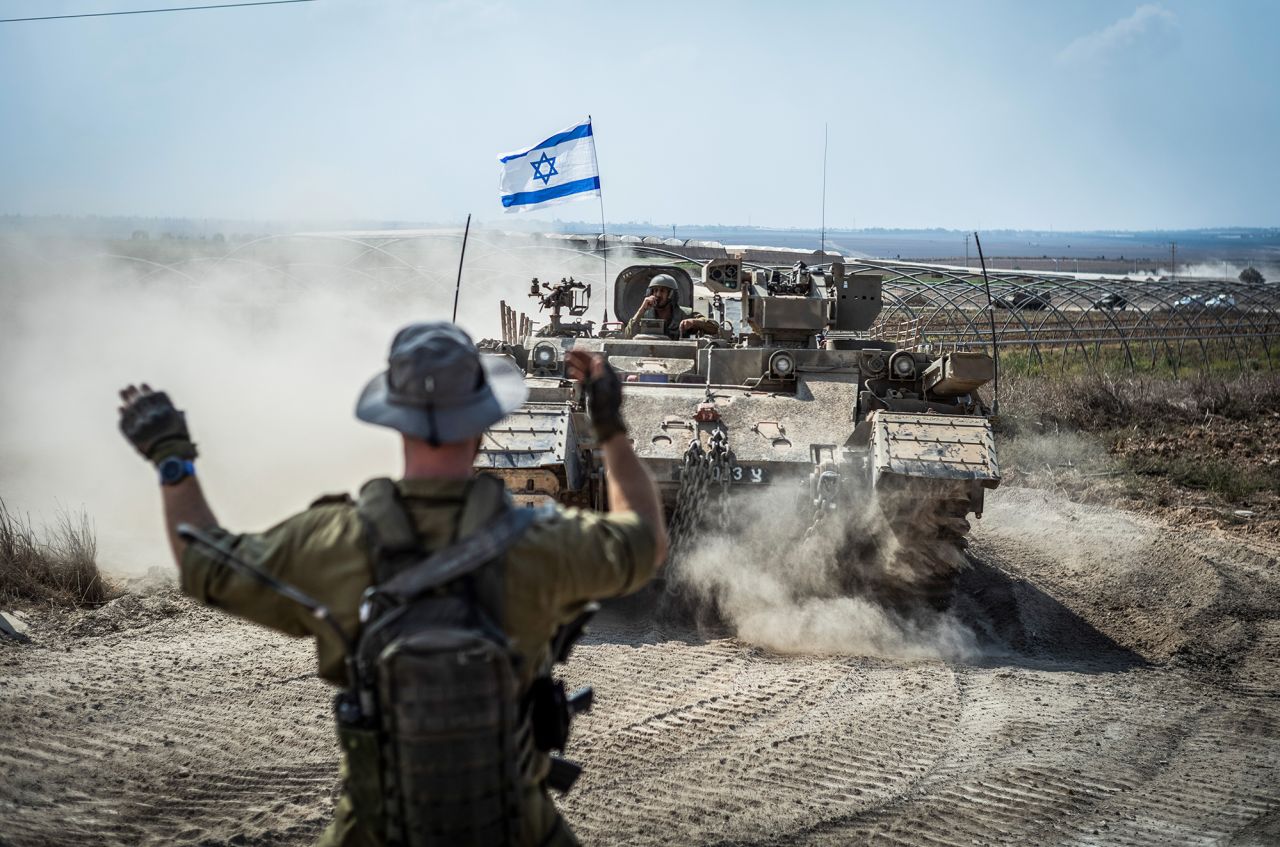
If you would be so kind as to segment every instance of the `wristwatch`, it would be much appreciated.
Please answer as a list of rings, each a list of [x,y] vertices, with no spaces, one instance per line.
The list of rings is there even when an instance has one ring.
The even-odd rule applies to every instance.
[[[157,466],[160,483],[167,486],[175,485],[188,477],[195,475],[195,467],[193,461],[174,456],[162,460]]]

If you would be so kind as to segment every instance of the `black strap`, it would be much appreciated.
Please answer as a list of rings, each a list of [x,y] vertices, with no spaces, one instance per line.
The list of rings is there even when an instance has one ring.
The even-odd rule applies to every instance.
[[[422,556],[425,552],[411,518],[401,502],[395,483],[387,478],[376,478],[367,482],[360,490],[358,505],[358,513],[370,528],[377,565],[375,574],[379,582],[388,578],[395,569],[396,560],[403,556]]]
[[[398,603],[407,603],[424,593],[453,581],[502,556],[537,518],[536,510],[525,508],[509,508],[490,525],[486,532],[474,534],[444,549],[431,554],[418,563],[403,568],[392,578],[378,586],[378,592]]]

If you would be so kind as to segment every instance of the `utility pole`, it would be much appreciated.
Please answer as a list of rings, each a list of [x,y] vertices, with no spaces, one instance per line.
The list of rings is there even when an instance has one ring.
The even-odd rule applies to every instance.
[[[1171,254],[1171,263],[1170,276],[1172,281],[1176,281],[1176,242],[1170,242]]]
[[[969,263],[969,240],[970,236],[967,232],[964,237],[965,237],[965,266],[967,270]]]

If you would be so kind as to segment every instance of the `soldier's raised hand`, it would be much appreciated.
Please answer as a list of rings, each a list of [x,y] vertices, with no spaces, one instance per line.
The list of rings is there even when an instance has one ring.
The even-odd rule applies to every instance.
[[[120,429],[128,441],[146,458],[156,464],[169,457],[176,457],[189,460],[195,459],[198,455],[195,444],[191,440],[183,412],[176,408],[166,393],[153,391],[147,383],[136,386],[131,384],[119,392],[122,403],[120,407]]]
[[[627,432],[621,416],[622,386],[618,375],[602,354],[578,350],[572,350],[566,353],[566,369],[569,377],[583,384],[588,410],[598,442],[602,443],[618,434]]]

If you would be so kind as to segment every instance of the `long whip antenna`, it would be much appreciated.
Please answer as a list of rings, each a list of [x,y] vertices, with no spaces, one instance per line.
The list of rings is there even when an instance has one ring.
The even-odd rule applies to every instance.
[[[993,415],[999,416],[999,357],[994,318],[994,310],[985,258],[978,234],[975,230],[973,234],[979,257],[982,270],[987,301],[987,308],[989,319],[992,348],[993,364]]]
[[[822,190],[821,225],[820,238],[820,253],[819,264],[825,263],[825,209],[828,151],[828,124],[824,122],[824,146],[823,167]]]
[[[464,259],[467,242],[469,234],[469,228],[471,217],[470,212],[467,217],[459,262],[457,280],[455,290],[455,298],[453,306],[452,321],[456,323]]]

